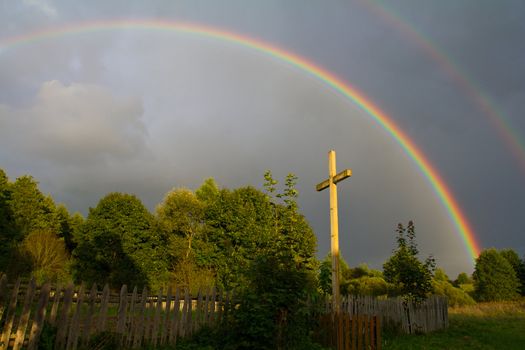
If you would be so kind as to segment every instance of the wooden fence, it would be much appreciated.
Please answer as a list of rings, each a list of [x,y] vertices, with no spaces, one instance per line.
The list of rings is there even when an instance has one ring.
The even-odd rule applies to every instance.
[[[447,298],[443,296],[431,296],[426,300],[419,302],[410,302],[400,297],[394,298],[380,298],[369,296],[345,296],[342,299],[341,311],[351,317],[360,315],[377,316],[381,324],[385,327],[389,327],[394,328],[406,334],[421,333],[425,333],[449,327],[448,326],[448,305]],[[331,312],[331,305],[329,301],[326,302],[326,313]]]
[[[314,336],[315,340],[324,346],[339,350],[380,350],[382,342],[381,333],[380,320],[378,316],[358,315],[351,315],[345,312],[333,314],[325,314],[320,317],[319,328]]]
[[[0,350],[27,348],[36,350],[44,324],[56,330],[55,349],[76,349],[80,346],[86,347],[89,340],[93,335],[103,332],[110,332],[114,334],[118,342],[126,348],[139,348],[146,343],[154,346],[168,344],[176,344],[178,338],[190,335],[205,325],[212,326],[225,318],[233,305],[231,293],[225,293],[211,289],[192,297],[187,290],[178,289],[173,292],[170,287],[164,295],[162,289],[158,294],[150,295],[145,287],[140,294],[135,287],[130,294],[126,285],[122,286],[119,294],[112,294],[107,285],[100,291],[95,284],[88,291],[83,285],[76,287],[71,285],[63,288],[45,284],[38,289],[34,280],[24,283],[19,279],[9,289],[4,275],[0,280]]]
[[[180,337],[188,336],[205,325],[212,326],[222,321],[234,306],[232,293],[225,293],[211,289],[192,297],[186,289],[161,291],[151,296],[146,288],[139,293],[136,287],[130,292],[125,284],[118,293],[112,293],[107,285],[100,291],[95,284],[88,290],[84,285],[61,287],[48,284],[38,287],[34,280],[22,283],[20,279],[8,287],[7,280],[4,275],[0,280],[0,350],[27,348],[36,350],[44,324],[55,332],[55,348],[68,350],[86,346],[92,335],[110,331],[125,348],[139,348],[146,343],[152,346],[175,344]],[[329,299],[325,302],[319,315],[319,327],[316,333],[316,339],[325,345],[339,349],[381,349],[381,327],[395,328],[405,333],[423,333],[448,327],[448,311],[446,298],[434,296],[420,303],[410,303],[401,298],[384,299],[360,296],[348,296],[343,298],[340,314],[333,314]]]

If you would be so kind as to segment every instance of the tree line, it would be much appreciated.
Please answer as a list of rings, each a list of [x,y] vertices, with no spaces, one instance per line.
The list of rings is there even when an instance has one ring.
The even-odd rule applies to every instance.
[[[124,284],[156,290],[161,287],[183,287],[193,292],[212,286],[227,290],[235,290],[242,302],[233,315],[227,332],[218,337],[225,342],[243,341],[249,348],[257,348],[258,344],[271,344],[270,348],[292,348],[306,339],[310,328],[306,300],[331,294],[331,256],[319,261],[316,257],[316,236],[297,205],[296,175],[288,174],[281,187],[269,171],[264,174],[263,190],[250,186],[233,189],[221,188],[212,178],[205,180],[197,190],[173,187],[151,213],[136,195],[115,192],[105,195],[85,217],[78,213],[71,214],[64,205],[55,203],[52,197],[41,192],[35,179],[26,174],[12,182],[0,168],[0,271],[12,277],[33,275],[40,281],[107,284],[116,289]],[[446,295],[451,306],[470,304],[480,301],[507,300],[525,295],[525,261],[512,249],[501,250],[487,249],[477,258],[474,273],[470,276],[463,272],[452,281],[431,256],[422,261],[417,247],[415,224],[411,221],[406,226],[399,224],[395,231],[396,248],[383,265],[383,271],[370,269],[365,263],[352,268],[341,258],[341,294],[401,296],[419,301],[431,294]]]
[[[264,174],[264,191],[248,186],[235,189],[220,188],[212,178],[208,179],[195,191],[184,188],[171,189],[152,214],[134,194],[110,193],[101,198],[96,207],[90,208],[86,219],[79,213],[70,214],[64,205],[55,203],[52,197],[41,192],[35,179],[26,174],[11,182],[5,172],[0,168],[0,271],[13,275],[34,275],[40,280],[107,283],[116,288],[123,284],[146,286],[155,289],[161,286],[186,287],[194,291],[212,285],[226,289],[234,289],[247,285],[250,269],[256,257],[278,252],[300,269],[308,271],[311,282],[320,293],[331,294],[331,261],[329,256],[319,262],[316,258],[316,239],[313,231],[299,209],[297,204],[296,175],[287,175],[281,190],[269,171]],[[525,261],[512,249],[487,249],[477,257],[474,274],[461,273],[452,281],[431,257],[420,261],[414,222],[407,225],[399,224],[396,230],[397,247],[383,265],[383,271],[370,269],[365,263],[351,269],[341,257],[341,294],[390,295],[404,295],[421,298],[431,293],[447,295],[453,305],[482,301],[510,299],[525,294]]]

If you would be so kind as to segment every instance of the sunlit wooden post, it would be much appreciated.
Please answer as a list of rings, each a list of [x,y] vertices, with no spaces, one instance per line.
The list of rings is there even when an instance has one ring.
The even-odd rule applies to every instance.
[[[352,175],[351,169],[346,169],[336,175],[336,155],[334,149],[328,152],[329,164],[329,178],[316,186],[316,190],[319,191],[329,188],[330,192],[330,214],[331,236],[332,277],[333,310],[338,314],[341,305],[340,300],[339,273],[339,250],[338,227],[337,189],[336,184],[341,181]]]

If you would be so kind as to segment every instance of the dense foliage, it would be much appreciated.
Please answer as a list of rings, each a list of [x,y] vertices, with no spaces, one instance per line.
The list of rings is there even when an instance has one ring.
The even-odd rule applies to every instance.
[[[384,276],[386,281],[395,285],[397,289],[398,294],[417,299],[424,299],[432,290],[432,280],[435,263],[432,257],[427,258],[424,263],[419,260],[417,245],[415,241],[415,226],[411,220],[406,228],[402,224],[398,224],[397,233],[397,248],[394,252],[393,256],[388,259],[383,266],[384,270]]]
[[[144,206],[138,198],[132,195],[117,193],[110,193],[100,200],[97,207],[91,209],[79,235],[78,244],[73,253],[75,258],[74,265],[74,274],[77,281],[85,281],[90,283],[109,283],[113,288],[118,288],[123,284],[135,285],[141,287],[145,285],[158,287],[157,282],[162,280],[165,264],[163,260],[164,240],[155,224],[153,216]]]
[[[306,301],[331,294],[331,255],[320,262],[315,258],[316,238],[310,226],[297,206],[296,175],[288,174],[281,189],[268,170],[264,175],[264,191],[248,186],[232,189],[220,188],[212,178],[208,179],[195,191],[184,188],[172,188],[152,214],[135,195],[122,193],[110,193],[104,196],[85,218],[78,213],[70,214],[65,206],[55,204],[52,198],[43,194],[32,176],[21,176],[12,182],[0,168],[0,271],[12,276],[33,274],[41,281],[107,283],[116,290],[123,284],[154,289],[162,287],[183,287],[193,292],[213,286],[226,290],[234,290],[239,303],[221,328],[215,330],[200,340],[204,347],[223,349],[313,349],[317,347],[310,342],[312,308]],[[341,294],[384,296],[403,296],[419,300],[432,293],[447,296],[451,306],[470,305],[478,301],[512,299],[525,292],[525,262],[511,248],[500,252],[493,249],[486,250],[478,257],[473,277],[461,272],[454,282],[440,269],[435,270],[435,262],[431,257],[423,261],[419,260],[413,221],[406,226],[398,224],[396,241],[397,246],[380,271],[371,269],[366,264],[350,267],[340,256],[340,282]]]
[[[497,301],[515,299],[518,295],[520,283],[515,271],[510,262],[497,250],[492,248],[482,252],[476,260],[475,270],[473,274],[475,289],[475,295],[477,300],[482,301]]]

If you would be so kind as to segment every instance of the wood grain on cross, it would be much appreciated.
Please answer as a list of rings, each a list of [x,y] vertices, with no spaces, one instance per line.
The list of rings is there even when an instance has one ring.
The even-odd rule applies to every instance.
[[[336,175],[336,155],[334,149],[328,152],[329,164],[329,178],[316,186],[316,191],[321,191],[327,188],[330,188],[330,213],[331,235],[331,246],[332,268],[332,285],[333,309],[336,313],[340,311],[340,298],[339,275],[339,250],[338,227],[337,189],[336,184],[341,181],[352,175],[351,169],[346,169]]]

